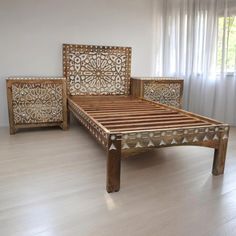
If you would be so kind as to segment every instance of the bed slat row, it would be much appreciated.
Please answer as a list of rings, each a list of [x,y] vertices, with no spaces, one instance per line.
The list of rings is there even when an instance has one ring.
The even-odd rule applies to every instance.
[[[90,116],[97,120],[104,127],[111,132],[124,132],[128,131],[149,130],[156,129],[185,127],[208,126],[213,125],[209,121],[183,113],[173,108],[164,106],[158,103],[149,103],[140,99],[131,97],[117,96],[105,96],[101,97],[93,96],[73,96],[71,99],[77,104]]]

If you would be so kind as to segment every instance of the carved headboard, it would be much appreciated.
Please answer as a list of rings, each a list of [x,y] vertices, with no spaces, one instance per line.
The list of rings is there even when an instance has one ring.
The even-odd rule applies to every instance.
[[[67,80],[68,95],[126,95],[130,94],[130,85],[131,63],[131,48],[129,47],[94,46],[86,45],[63,44],[63,73]]]

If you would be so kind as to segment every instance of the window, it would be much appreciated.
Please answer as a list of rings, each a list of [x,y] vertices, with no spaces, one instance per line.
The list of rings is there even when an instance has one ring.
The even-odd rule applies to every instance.
[[[220,72],[224,72],[228,75],[233,75],[233,74],[236,70],[236,16],[231,16],[229,17],[219,17],[218,26],[218,38],[217,59],[217,70]]]

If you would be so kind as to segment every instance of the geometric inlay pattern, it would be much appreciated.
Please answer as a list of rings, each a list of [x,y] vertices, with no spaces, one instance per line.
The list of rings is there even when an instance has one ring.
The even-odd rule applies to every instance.
[[[75,45],[63,45],[63,55],[64,75],[67,79],[68,91],[70,95],[128,95],[130,92],[130,84],[131,62],[131,48],[127,47],[115,47],[97,46]]]
[[[170,146],[181,145],[208,145],[206,144],[213,145],[218,145],[221,139],[223,140],[227,140],[229,136],[229,125],[219,125],[207,128],[201,127],[203,128],[193,128],[183,129],[179,128],[170,130],[155,131],[135,132],[122,134],[122,149],[137,148],[149,148]],[[114,143],[111,143],[110,149],[114,149],[116,148]],[[114,141],[116,134],[110,137],[114,138],[110,141]]]
[[[12,96],[14,119],[14,124],[20,124],[39,123],[58,122],[63,121],[63,89],[62,84],[44,83],[29,83],[16,83],[12,85]]]
[[[181,103],[181,96],[182,98],[181,91],[181,84],[179,83],[159,83],[161,82],[156,83],[155,81],[145,81],[144,84],[144,98],[150,100],[160,102],[160,103],[172,106],[179,108]]]

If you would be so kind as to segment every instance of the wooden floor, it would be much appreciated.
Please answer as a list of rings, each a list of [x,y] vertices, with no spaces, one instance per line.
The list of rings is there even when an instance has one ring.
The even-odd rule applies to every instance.
[[[174,147],[155,150],[122,161],[121,191],[113,194],[106,193],[105,183],[106,156],[104,151],[82,126],[76,126],[67,131],[63,131],[59,129],[48,129],[36,131],[21,132],[13,136],[8,135],[8,129],[0,128],[0,236],[67,236],[100,235],[171,236],[193,236],[197,235],[212,236],[236,235],[236,128],[232,129],[230,139],[225,172],[224,176],[212,177],[211,172],[213,157],[213,150],[200,147]]]

